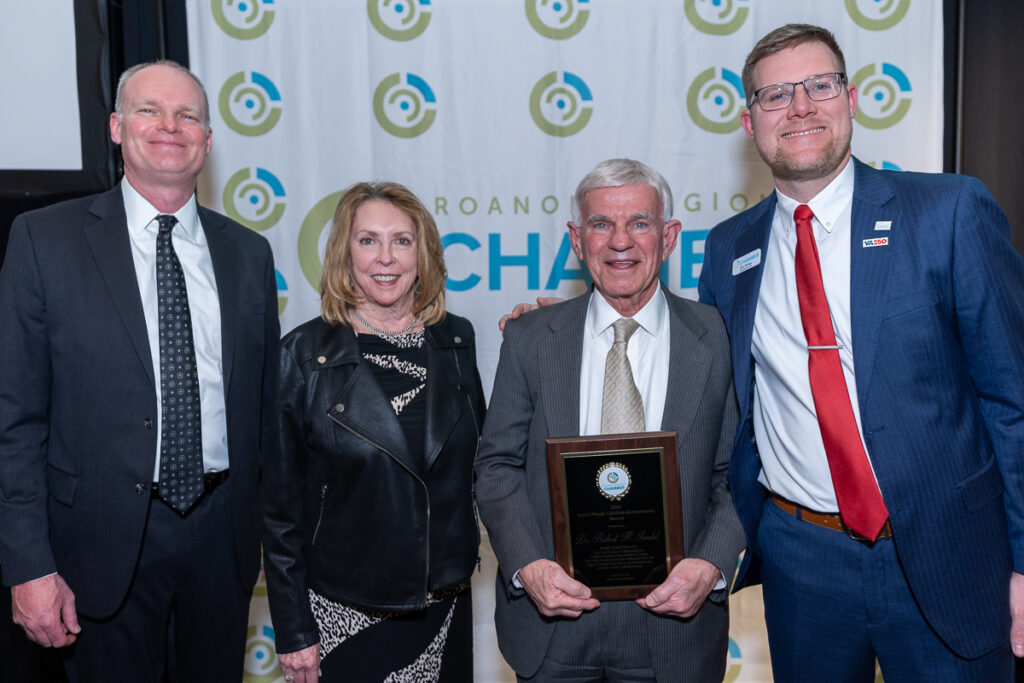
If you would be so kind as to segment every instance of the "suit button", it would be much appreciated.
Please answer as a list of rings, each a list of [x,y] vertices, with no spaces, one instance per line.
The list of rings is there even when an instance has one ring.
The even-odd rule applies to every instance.
[[[453,339],[455,343],[462,343],[462,338],[459,336],[455,336]]]
[[[339,403],[334,406],[334,409],[336,413],[340,413],[344,412],[345,408],[345,407],[343,403]]]
[[[147,417],[143,421],[145,428],[150,429],[152,429],[153,425],[153,421],[152,419]]]
[[[135,487],[137,494],[141,494],[145,491],[146,487],[143,483],[137,483]]]
[[[319,364],[323,364],[325,363],[327,359],[325,356],[322,355],[317,357],[317,363]]]

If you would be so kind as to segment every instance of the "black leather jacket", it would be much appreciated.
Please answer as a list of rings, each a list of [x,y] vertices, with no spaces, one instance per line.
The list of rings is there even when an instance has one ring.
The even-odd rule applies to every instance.
[[[407,444],[397,416],[359,351],[355,333],[347,326],[330,327],[318,317],[291,331],[282,341],[278,447],[264,462],[264,561],[270,608],[279,652],[293,652],[320,642],[310,608],[307,588],[333,600],[371,610],[408,611],[425,608],[427,592],[469,580],[476,560],[479,538],[473,502],[472,468],[486,405],[476,365],[473,328],[467,319],[450,314],[426,330],[427,367],[425,443]]]

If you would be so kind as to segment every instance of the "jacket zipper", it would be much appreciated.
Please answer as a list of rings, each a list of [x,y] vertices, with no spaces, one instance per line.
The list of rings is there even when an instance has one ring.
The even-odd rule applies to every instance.
[[[332,414],[328,412],[328,417],[337,424],[351,433],[355,436],[385,453],[411,475],[423,487],[426,497],[426,539],[425,548],[426,562],[424,578],[424,599],[426,600],[429,593],[430,535],[430,505],[429,490],[421,477],[398,459],[387,449],[362,435],[340,421]]]
[[[325,509],[327,490],[328,492],[328,484],[324,482],[321,486],[318,520],[313,533],[310,545],[314,547],[322,521]]]

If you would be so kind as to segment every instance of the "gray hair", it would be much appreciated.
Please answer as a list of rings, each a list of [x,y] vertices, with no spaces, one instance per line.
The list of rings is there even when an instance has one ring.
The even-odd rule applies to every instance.
[[[199,78],[187,68],[172,60],[161,59],[135,65],[125,70],[121,75],[117,84],[114,110],[120,120],[124,114],[124,91],[126,84],[130,78],[143,69],[153,66],[166,66],[186,74],[197,86],[202,94],[203,106],[203,124],[208,130],[210,126],[209,101],[205,88]]]
[[[673,200],[671,188],[661,174],[639,161],[623,158],[603,160],[581,180],[575,191],[572,213],[574,224],[581,225],[584,219],[581,215],[581,206],[586,194],[592,190],[630,185],[648,185],[657,192],[662,206],[662,221],[669,221],[673,214]]]

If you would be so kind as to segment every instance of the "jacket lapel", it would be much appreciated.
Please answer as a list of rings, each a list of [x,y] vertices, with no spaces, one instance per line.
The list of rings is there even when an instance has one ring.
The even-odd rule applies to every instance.
[[[424,454],[427,468],[432,467],[455,425],[467,407],[467,397],[461,368],[452,360],[457,346],[465,345],[465,340],[453,337],[446,319],[427,329],[427,360],[428,376],[426,384],[426,416],[424,434]]]
[[[670,313],[670,341],[671,347],[668,382],[669,391],[666,398],[661,426],[662,430],[676,430],[680,438],[687,431],[703,398],[711,367],[711,351],[699,340],[706,332],[705,326],[682,300],[666,292]]]
[[[90,208],[90,215],[84,219],[83,232],[112,299],[120,315],[147,375],[155,388],[154,371],[145,318],[128,234],[127,221],[120,186],[115,186],[112,190],[96,197]]]
[[[747,389],[752,386],[753,358],[751,351],[753,327],[760,287],[768,251],[768,243],[776,207],[776,196],[773,191],[752,214],[747,225],[737,237],[734,248],[734,259],[739,259],[759,249],[761,253],[760,264],[736,275],[729,275],[734,281],[733,303],[729,311],[728,327],[731,333],[733,363],[740,413],[746,415],[750,394]]]
[[[898,238],[899,222],[897,207],[889,202],[896,196],[882,174],[855,159],[855,181],[851,220],[851,280],[850,287],[852,340],[859,401],[864,405],[875,361],[881,318],[885,303],[893,250],[898,247],[896,243],[873,247],[863,247],[864,240],[881,237]],[[880,232],[873,229],[877,221],[892,221],[893,230]]]
[[[548,426],[548,434],[553,437],[578,436],[580,417],[579,399],[580,389],[580,377],[585,319],[592,289],[585,294],[578,296],[562,305],[558,315],[549,319],[549,336],[541,343],[540,365],[543,381],[540,387],[544,408],[544,416]]]
[[[214,272],[218,295],[221,321],[223,378],[226,396],[230,382],[238,324],[238,305],[240,293],[238,287],[240,268],[240,252],[224,229],[224,218],[202,207],[197,207],[202,228],[205,234]]]

